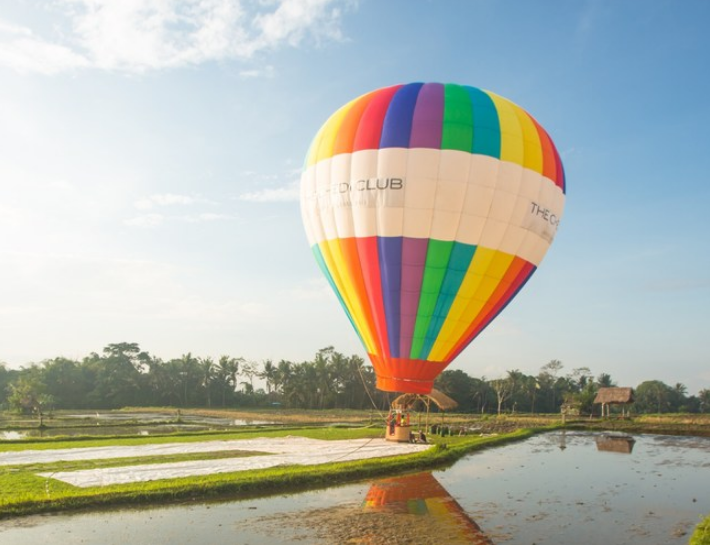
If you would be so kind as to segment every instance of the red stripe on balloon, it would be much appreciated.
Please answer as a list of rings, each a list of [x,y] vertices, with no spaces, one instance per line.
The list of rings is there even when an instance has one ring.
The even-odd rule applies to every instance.
[[[403,86],[399,85],[383,89],[375,93],[363,113],[357,128],[353,146],[353,152],[362,150],[373,149],[379,149],[381,134],[385,116],[392,98],[398,89]]]
[[[381,348],[380,353],[387,357],[391,354],[389,346],[385,313],[383,301],[377,240],[376,236],[355,239],[357,244],[365,288],[375,327],[375,333],[377,337],[377,342]]]
[[[559,185],[557,181],[558,176],[557,163],[557,158],[554,151],[554,147],[549,136],[546,132],[537,122],[532,116],[529,116],[533,123],[538,133],[540,144],[542,149],[543,161],[543,166],[542,175]]]

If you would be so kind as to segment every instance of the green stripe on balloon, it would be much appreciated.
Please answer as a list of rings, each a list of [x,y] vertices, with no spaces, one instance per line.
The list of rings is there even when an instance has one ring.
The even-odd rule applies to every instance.
[[[470,97],[465,87],[449,84],[445,86],[444,114],[443,119],[442,149],[449,149],[470,152],[473,146],[473,111]]]
[[[413,337],[412,347],[410,357],[421,359],[426,333],[433,315],[454,244],[454,241],[443,241],[431,239],[429,242],[423,277],[420,297]]]

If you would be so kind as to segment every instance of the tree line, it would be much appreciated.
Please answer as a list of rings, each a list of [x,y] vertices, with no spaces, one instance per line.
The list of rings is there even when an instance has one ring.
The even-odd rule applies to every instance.
[[[164,361],[140,349],[139,344],[122,342],[106,345],[101,354],[92,353],[80,361],[62,357],[51,359],[15,371],[0,362],[0,408],[23,413],[40,413],[58,409],[112,409],[130,406],[219,407],[225,408],[278,406],[305,409],[387,409],[396,395],[377,390],[374,369],[358,355],[346,356],[331,347],[320,349],[311,361],[295,362],[286,360],[254,362],[240,357],[222,356],[216,360],[187,353],[178,358]],[[595,378],[587,367],[577,368],[565,374],[560,360],[552,360],[541,367],[538,375],[527,375],[518,370],[508,370],[505,377],[496,379],[476,378],[461,370],[445,370],[437,379],[435,387],[459,403],[458,411],[474,413],[559,413],[563,406],[573,407],[581,414],[593,414],[593,401],[599,388],[616,385],[609,374],[603,373]],[[710,412],[710,389],[702,390],[698,396],[689,396],[683,384],[668,385],[659,380],[648,380],[636,386],[633,411],[639,414],[675,412]]]

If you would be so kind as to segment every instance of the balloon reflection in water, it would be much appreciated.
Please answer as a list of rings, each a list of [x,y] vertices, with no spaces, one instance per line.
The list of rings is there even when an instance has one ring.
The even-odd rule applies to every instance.
[[[381,513],[392,517],[392,526],[400,528],[405,523],[407,530],[398,532],[403,534],[417,532],[417,536],[412,536],[416,543],[446,543],[450,544],[463,543],[479,545],[492,545],[492,541],[488,538],[458,503],[434,477],[429,471],[406,476],[381,480],[373,483],[364,501],[363,508],[364,513]],[[378,527],[378,536],[363,535],[361,542],[371,544],[380,543],[383,536]],[[405,517],[403,521],[397,516],[401,514]]]

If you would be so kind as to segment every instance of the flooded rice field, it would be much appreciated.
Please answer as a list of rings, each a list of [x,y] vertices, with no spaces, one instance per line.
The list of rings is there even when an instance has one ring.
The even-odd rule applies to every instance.
[[[244,426],[266,426],[276,424],[267,420],[243,419],[198,415],[184,415],[179,413],[143,412],[134,413],[113,411],[106,412],[67,414],[45,419],[46,427],[39,428],[35,422],[31,425],[23,423],[22,429],[0,430],[0,440],[16,440],[40,437],[120,435],[148,435],[172,433],[184,431],[197,431],[220,430]]]
[[[447,469],[270,498],[32,517],[0,521],[0,542],[4,545],[74,544],[99,543],[106,545],[207,544],[414,544],[572,544],[663,545],[687,543],[694,527],[710,510],[710,438],[645,435],[628,436],[574,432],[558,432],[539,435],[525,441],[491,449],[468,456]]]

